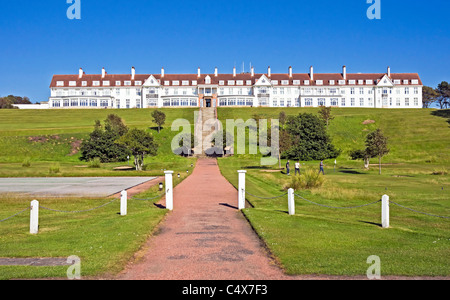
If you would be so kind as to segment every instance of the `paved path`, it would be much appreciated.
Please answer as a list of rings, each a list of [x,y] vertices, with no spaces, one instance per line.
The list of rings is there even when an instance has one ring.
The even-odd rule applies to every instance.
[[[220,173],[217,163],[215,159],[199,159],[192,174],[174,189],[174,209],[166,218],[160,226],[158,233],[149,240],[146,245],[137,255],[136,261],[132,263],[119,275],[119,279],[192,280],[245,280],[286,279],[282,271],[269,257],[259,239],[241,213],[237,209],[237,191]]]

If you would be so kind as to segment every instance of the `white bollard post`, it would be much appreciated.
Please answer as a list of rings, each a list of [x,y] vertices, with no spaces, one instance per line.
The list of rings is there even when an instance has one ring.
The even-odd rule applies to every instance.
[[[127,215],[127,192],[128,191],[124,190],[121,192],[120,209],[120,215],[123,216]]]
[[[246,172],[248,172],[244,170],[240,170],[238,171],[239,175],[238,194],[238,209],[241,210],[245,208],[245,180]]]
[[[288,191],[288,207],[289,215],[295,215],[295,208],[294,193],[294,189],[290,188]]]
[[[38,233],[39,219],[39,202],[36,200],[32,200],[34,201],[31,201],[30,220],[30,234],[36,234]]]
[[[173,179],[172,177],[173,171],[165,171],[165,179],[166,199],[166,209],[173,211]]]
[[[389,228],[389,196],[387,195],[383,195],[382,198],[382,228]]]

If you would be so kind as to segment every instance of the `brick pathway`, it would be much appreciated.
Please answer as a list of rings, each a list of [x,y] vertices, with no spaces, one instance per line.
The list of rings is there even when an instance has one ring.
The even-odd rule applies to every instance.
[[[150,239],[142,250],[136,254],[136,261],[129,264],[125,270],[119,275],[119,279],[194,280],[244,280],[287,279],[282,271],[269,257],[259,239],[241,213],[237,209],[237,190],[221,175],[215,159],[199,159],[192,174],[174,189],[174,210],[170,212],[159,228],[158,233]]]

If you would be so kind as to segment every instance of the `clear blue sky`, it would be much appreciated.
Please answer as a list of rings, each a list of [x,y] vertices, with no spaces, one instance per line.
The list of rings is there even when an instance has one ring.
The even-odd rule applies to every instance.
[[[273,73],[285,73],[291,65],[296,73],[307,73],[311,64],[318,73],[339,73],[343,64],[347,66],[348,72],[385,72],[388,64],[394,72],[418,72],[424,84],[434,87],[441,81],[450,81],[450,22],[448,16],[450,1],[434,0],[381,0],[381,20],[369,20],[365,14],[370,5],[364,0],[311,0],[281,1],[211,0],[205,1],[81,0],[81,20],[69,20],[65,14],[70,5],[64,0],[31,0],[13,1],[0,0],[2,15],[0,19],[0,96],[11,94],[30,97],[32,101],[46,101],[49,95],[49,84],[53,74],[76,74],[81,66],[87,73],[100,73],[103,66],[110,73],[128,73],[133,65],[138,73],[159,73],[162,65],[168,73],[195,73],[199,66],[203,72],[212,73],[217,65],[219,72],[231,73],[234,65],[241,71],[243,61],[248,72],[250,61],[257,72],[264,73],[270,64]]]

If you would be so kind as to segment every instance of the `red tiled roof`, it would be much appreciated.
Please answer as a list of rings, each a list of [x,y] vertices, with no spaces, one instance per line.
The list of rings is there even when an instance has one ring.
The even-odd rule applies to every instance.
[[[199,78],[197,74],[165,74],[163,78],[160,74],[153,74],[154,78],[160,81],[161,86],[172,86],[174,81],[179,81],[179,86],[182,86],[182,81],[189,80],[189,86],[193,86],[192,81],[197,81],[197,85],[201,84],[205,84],[205,77],[210,76],[212,85],[218,85],[220,81],[224,81],[224,86],[228,86],[228,80],[235,80],[234,86],[238,86],[235,81],[242,80],[243,86],[247,86],[246,81],[250,80],[252,86],[264,75],[273,80],[277,80],[280,86],[282,80],[288,80],[289,85],[294,85],[293,80],[299,80],[301,86],[305,86],[305,81],[309,81],[309,85],[313,86],[317,85],[317,80],[322,80],[324,86],[330,86],[330,79],[335,81],[334,85],[339,86],[339,80],[344,80],[343,75],[339,73],[315,73],[313,82],[309,74],[303,73],[292,74],[292,78],[287,74],[271,74],[270,78],[267,74],[255,74],[252,77],[251,73],[239,73],[234,76],[233,74],[219,74],[216,76],[213,74],[201,74]],[[152,75],[148,74],[136,74],[133,81],[131,74],[115,75],[106,74],[103,79],[101,74],[91,75],[84,74],[80,80],[79,75],[54,75],[49,88],[59,87],[56,82],[63,82],[65,88],[76,87],[116,87],[116,81],[120,81],[120,86],[123,87],[125,81],[130,81],[132,86],[140,86]],[[355,85],[360,85],[357,80],[364,80],[363,85],[370,85],[377,84],[377,81],[382,79],[387,74],[381,73],[348,73],[345,85],[350,85],[349,80],[355,80]],[[391,80],[401,80],[400,84],[403,85],[403,80],[408,80],[408,85],[412,85],[411,80],[418,80],[418,85],[422,85],[422,81],[417,73],[391,73]],[[366,80],[372,80],[374,84],[366,83]],[[98,86],[93,85],[94,80],[99,82]],[[135,85],[135,81],[140,81],[141,85]],[[104,81],[109,81],[109,85],[104,85]],[[68,82],[74,82],[75,85],[70,86]]]

